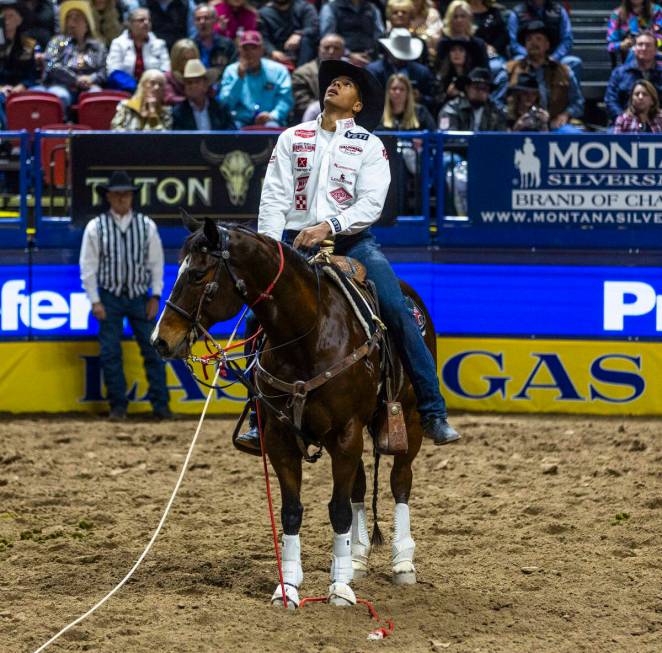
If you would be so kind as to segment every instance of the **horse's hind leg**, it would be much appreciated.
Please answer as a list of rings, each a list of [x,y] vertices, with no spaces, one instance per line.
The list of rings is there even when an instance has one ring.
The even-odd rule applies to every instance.
[[[356,604],[356,598],[350,584],[353,578],[353,571],[351,549],[351,536],[352,516],[351,497],[362,451],[362,425],[358,424],[350,426],[351,432],[347,432],[339,439],[342,444],[336,443],[330,450],[332,460],[333,488],[332,498],[329,504],[329,516],[334,531],[333,550],[331,569],[331,586],[329,587],[328,600],[331,605],[347,606]]]
[[[352,518],[351,535],[351,550],[353,573],[353,578],[358,579],[366,576],[369,568],[368,561],[370,550],[370,541],[367,524],[367,518],[364,500],[366,492],[366,476],[363,461],[360,459],[351,497]]]
[[[395,584],[407,585],[416,583],[416,572],[413,562],[414,558],[415,544],[410,529],[409,500],[413,477],[412,470],[412,463],[420,448],[422,437],[421,427],[418,418],[412,416],[412,410],[407,421],[409,448],[407,453],[394,456],[394,462],[390,479],[391,490],[395,500],[394,521],[394,530],[392,544],[392,579]]]
[[[298,451],[290,451],[280,448],[275,451],[270,450],[269,457],[278,477],[282,496],[281,521],[283,530],[282,551],[282,561],[283,581],[288,604],[288,608],[296,608],[299,604],[298,588],[303,580],[303,574],[301,562],[299,530],[301,526],[303,514],[303,507],[300,501],[300,495],[302,475],[302,459]],[[271,598],[272,605],[279,606],[284,605],[281,585],[279,583]]]

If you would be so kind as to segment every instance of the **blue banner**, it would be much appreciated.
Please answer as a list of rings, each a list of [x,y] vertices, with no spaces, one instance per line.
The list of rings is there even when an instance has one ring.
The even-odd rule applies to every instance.
[[[394,267],[398,275],[418,291],[430,311],[437,333],[444,335],[493,336],[620,338],[654,338],[662,336],[662,268],[649,268],[500,265],[460,265],[421,263],[395,263]],[[97,333],[97,324],[90,312],[90,305],[80,285],[78,265],[34,265],[30,278],[27,266],[0,266],[0,336],[4,338],[39,337],[90,337]],[[177,265],[166,265],[165,294],[169,293],[176,278]],[[229,334],[234,320],[216,326],[214,333]]]
[[[473,225],[501,230],[536,230],[563,227],[581,230],[612,231],[617,244],[618,236],[624,229],[645,231],[648,247],[659,247],[662,243],[662,142],[656,136],[598,134],[564,135],[521,133],[517,134],[478,134],[470,139],[469,156],[468,207]]]

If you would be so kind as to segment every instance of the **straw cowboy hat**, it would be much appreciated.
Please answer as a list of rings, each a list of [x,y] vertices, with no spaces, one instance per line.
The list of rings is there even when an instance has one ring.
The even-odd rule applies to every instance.
[[[417,38],[413,38],[410,32],[405,28],[393,28],[388,37],[379,39],[380,43],[394,58],[405,61],[412,61],[417,59],[421,56],[424,46],[422,41]]]
[[[59,12],[60,32],[64,33],[66,22],[66,18],[68,13],[73,10],[78,10],[84,15],[88,25],[90,35],[94,37],[96,36],[96,24],[93,15],[90,3],[88,0],[66,0],[60,5]]]
[[[363,108],[354,119],[356,123],[372,133],[381,120],[384,108],[384,90],[378,80],[364,68],[360,68],[342,60],[325,60],[320,63],[319,72],[320,106],[324,111],[324,98],[328,87],[335,78],[345,76],[353,80],[359,87]]]
[[[181,77],[184,81],[188,79],[196,79],[204,77],[211,83],[215,83],[218,78],[218,70],[214,69],[207,69],[200,59],[191,59],[186,62],[184,70]]]

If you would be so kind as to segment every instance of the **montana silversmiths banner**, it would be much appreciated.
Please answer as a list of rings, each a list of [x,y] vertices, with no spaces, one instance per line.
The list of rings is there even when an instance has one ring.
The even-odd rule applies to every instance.
[[[479,134],[469,140],[469,214],[473,224],[498,229],[539,229],[549,227],[565,227],[578,229],[611,230],[615,237],[623,230],[646,230],[656,242],[648,242],[648,247],[659,247],[662,242],[662,141],[654,135],[631,135],[591,134],[569,135],[520,133],[516,134]]]
[[[267,165],[279,134],[231,133],[167,133],[133,133],[76,134],[71,137],[72,185],[72,218],[75,224],[83,225],[102,210],[104,206],[98,186],[107,182],[113,170],[126,170],[137,189],[133,207],[160,222],[179,220],[181,206],[194,217],[210,217],[227,220],[255,220],[259,209],[261,189]],[[390,157],[393,182],[390,188],[380,224],[390,223],[398,214],[399,197],[403,194],[395,180],[403,160],[397,153],[397,138],[384,135],[383,141]]]

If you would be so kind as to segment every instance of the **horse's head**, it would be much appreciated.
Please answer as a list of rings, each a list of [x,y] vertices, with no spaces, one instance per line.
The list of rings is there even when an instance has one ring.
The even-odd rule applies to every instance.
[[[226,250],[230,235],[226,230],[222,236],[228,240],[223,245],[221,232],[213,220],[206,218],[202,223],[184,215],[184,223],[191,232],[182,249],[180,269],[173,289],[151,337],[151,343],[163,358],[184,357],[190,352],[192,344],[200,334],[199,327],[209,330],[214,323],[231,318],[240,310],[244,302],[237,290],[223,259],[222,250]]]

